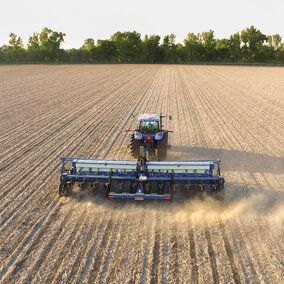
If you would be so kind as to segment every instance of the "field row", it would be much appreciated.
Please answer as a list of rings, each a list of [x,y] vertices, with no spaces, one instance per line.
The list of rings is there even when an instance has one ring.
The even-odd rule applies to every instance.
[[[0,98],[1,102],[0,127],[1,133],[0,148],[1,185],[0,200],[0,283],[83,283],[87,282],[120,283],[172,283],[178,279],[183,283],[235,283],[252,282],[279,283],[284,280],[284,171],[283,121],[284,116],[283,83],[284,68],[226,67],[212,66],[120,65],[75,65],[71,66],[4,66],[0,68]],[[167,203],[155,202],[136,203],[127,201],[115,202],[89,192],[75,192],[71,198],[58,198],[60,156],[120,159],[131,159],[128,147],[129,135],[122,130],[135,128],[138,121],[130,116],[153,112],[173,115],[173,121],[165,120],[165,128],[175,131],[169,137],[171,148],[168,159],[222,159],[222,172],[226,180],[226,200],[222,203],[211,200],[180,200]]]

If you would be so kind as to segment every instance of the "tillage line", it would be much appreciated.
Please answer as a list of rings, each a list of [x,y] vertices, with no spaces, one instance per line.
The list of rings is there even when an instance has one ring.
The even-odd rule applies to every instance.
[[[102,118],[100,124],[104,121],[103,120]],[[117,100],[121,103],[123,101],[119,100]],[[15,208],[14,211],[18,209],[16,208]],[[49,165],[45,166],[48,167],[48,166]],[[36,178],[37,177],[33,178],[36,179]],[[6,219],[5,223],[7,221]],[[83,144],[82,142],[81,145]],[[86,138],[86,137],[85,136],[85,138]],[[70,141],[70,143],[71,143],[71,142]],[[86,147],[85,146],[85,148],[86,148]],[[11,201],[12,203],[12,200]]]

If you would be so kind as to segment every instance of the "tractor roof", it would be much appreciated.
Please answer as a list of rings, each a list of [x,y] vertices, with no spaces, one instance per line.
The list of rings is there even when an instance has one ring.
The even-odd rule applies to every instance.
[[[143,114],[138,117],[138,121],[160,121],[160,115],[158,114]]]

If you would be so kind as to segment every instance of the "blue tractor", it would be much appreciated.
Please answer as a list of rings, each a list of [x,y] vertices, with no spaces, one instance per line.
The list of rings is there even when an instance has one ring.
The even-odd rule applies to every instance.
[[[139,124],[138,129],[132,130],[125,130],[128,132],[132,132],[130,140],[130,146],[131,154],[134,159],[138,159],[140,152],[140,147],[143,146],[148,152],[150,156],[154,156],[160,160],[166,160],[167,156],[168,142],[168,133],[173,131],[163,129],[162,119],[164,116],[156,114],[143,114],[138,117]],[[170,121],[172,118],[170,115],[169,117]]]
[[[173,198],[177,190],[183,192],[187,195],[192,196],[202,196],[206,193],[220,200],[224,199],[224,178],[221,174],[220,168],[221,160],[215,160],[167,161],[151,161],[147,151],[158,152],[154,154],[160,159],[165,159],[167,154],[168,131],[163,129],[162,120],[163,115],[149,114],[144,114],[138,117],[140,127],[136,130],[126,130],[132,132],[130,145],[132,154],[136,161],[118,160],[97,160],[91,159],[62,157],[62,166],[60,179],[59,192],[59,196],[68,196],[72,193],[73,187],[76,183],[82,190],[91,187],[94,193],[98,191],[104,190],[106,196],[111,199],[129,199],[140,200],[151,199],[168,200]]]

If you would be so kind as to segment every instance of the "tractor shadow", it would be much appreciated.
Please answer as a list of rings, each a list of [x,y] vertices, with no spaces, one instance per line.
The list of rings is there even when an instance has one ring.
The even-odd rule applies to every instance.
[[[168,153],[167,160],[196,160],[221,159],[221,169],[224,171],[241,171],[251,173],[261,173],[284,174],[284,157],[280,157],[272,156],[256,153],[239,151],[240,150],[215,149],[211,149],[198,147],[180,146],[172,146]]]

